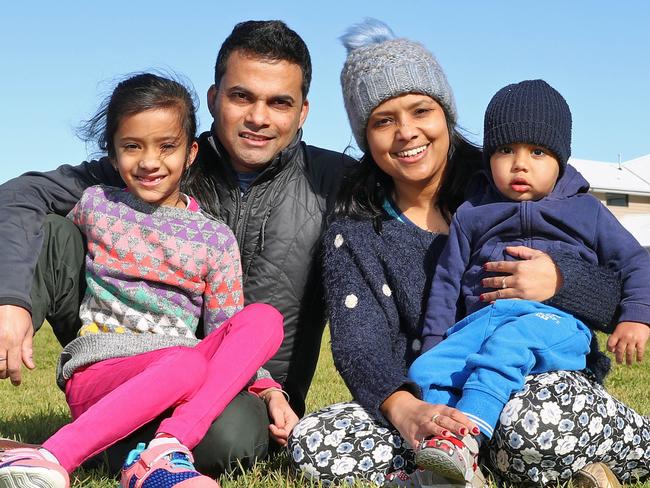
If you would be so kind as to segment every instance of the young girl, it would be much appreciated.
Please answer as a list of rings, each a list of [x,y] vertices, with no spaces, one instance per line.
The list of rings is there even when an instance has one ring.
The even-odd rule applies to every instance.
[[[234,235],[226,225],[203,214],[194,200],[180,192],[180,180],[197,154],[195,109],[191,95],[180,83],[150,74],[139,74],[120,83],[104,106],[90,122],[91,133],[99,134],[99,147],[106,150],[128,189],[97,186],[88,188],[69,216],[81,229],[87,240],[86,277],[88,287],[80,309],[82,324],[78,337],[63,350],[57,370],[57,382],[64,388],[74,421],[60,429],[38,449],[18,449],[7,451],[0,460],[0,487],[69,487],[69,473],[87,459],[124,438],[168,409],[173,413],[161,423],[150,445],[139,444],[127,457],[121,475],[121,486],[131,488],[173,487],[219,487],[218,483],[194,470],[191,452],[216,418],[278,348],[283,338],[282,315],[269,305],[255,304],[244,308],[239,253]],[[258,373],[248,390],[260,394],[280,387],[267,375]],[[201,317],[206,338],[199,343],[194,334]]]

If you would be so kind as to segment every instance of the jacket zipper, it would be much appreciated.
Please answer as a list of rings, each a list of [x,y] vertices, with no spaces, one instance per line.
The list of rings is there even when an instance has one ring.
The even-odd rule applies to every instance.
[[[525,241],[524,245],[530,247],[532,244],[532,228],[530,212],[530,206],[528,201],[523,201],[522,215],[523,236],[525,236]]]

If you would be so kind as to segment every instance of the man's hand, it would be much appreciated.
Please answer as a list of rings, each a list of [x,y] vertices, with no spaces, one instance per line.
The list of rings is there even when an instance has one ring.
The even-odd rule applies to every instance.
[[[617,364],[622,364],[624,360],[627,365],[631,365],[636,355],[637,362],[642,362],[647,342],[650,335],[650,326],[642,323],[634,322],[621,322],[616,327],[607,342],[607,350],[615,354]]]
[[[266,402],[270,419],[272,423],[269,426],[270,435],[276,442],[282,446],[286,446],[289,435],[299,420],[298,416],[294,412],[286,399],[283,393],[275,389],[260,393],[260,397]]]
[[[32,340],[34,332],[30,313],[22,307],[11,305],[0,305],[0,379],[10,378],[12,384],[16,386],[21,383],[21,369],[23,364],[29,369],[34,369],[35,365],[32,358]]]

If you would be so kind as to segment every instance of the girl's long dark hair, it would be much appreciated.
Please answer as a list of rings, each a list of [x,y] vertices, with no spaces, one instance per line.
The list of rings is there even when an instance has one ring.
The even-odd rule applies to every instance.
[[[196,117],[197,97],[187,82],[178,81],[171,76],[163,76],[152,73],[136,73],[129,76],[118,83],[109,97],[105,98],[98,110],[90,119],[82,123],[77,132],[79,137],[87,142],[94,142],[101,151],[107,154],[110,158],[114,159],[116,154],[113,139],[123,118],[150,110],[169,108],[174,108],[178,110],[179,121],[187,141],[187,152],[194,140],[197,126]]]
[[[382,171],[374,161],[371,155],[368,151],[344,179],[338,194],[334,210],[334,217],[348,217],[359,220],[371,219],[375,228],[379,233],[384,215],[383,204],[386,197],[391,195],[394,187],[392,178]],[[440,188],[437,195],[437,205],[445,220],[449,223],[453,214],[465,199],[465,190],[470,179],[482,166],[481,148],[473,144],[454,127],[447,123],[450,136],[450,146]]]

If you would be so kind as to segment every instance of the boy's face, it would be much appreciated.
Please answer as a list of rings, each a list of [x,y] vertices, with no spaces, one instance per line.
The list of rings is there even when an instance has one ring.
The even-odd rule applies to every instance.
[[[559,163],[549,150],[541,146],[523,143],[516,143],[500,146],[490,158],[490,166],[494,182],[498,190],[506,197],[515,201],[521,201],[538,200],[548,195],[553,189],[559,175]]]

